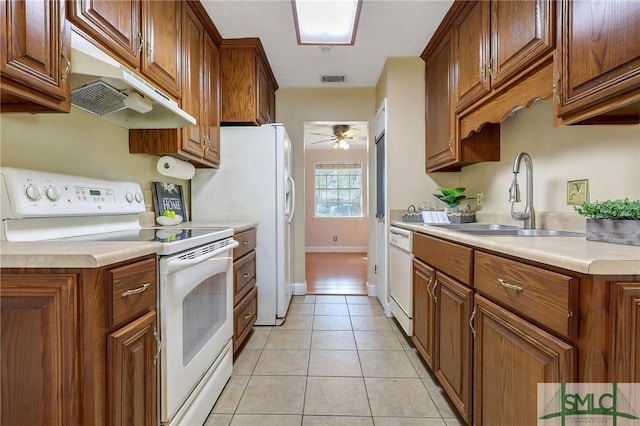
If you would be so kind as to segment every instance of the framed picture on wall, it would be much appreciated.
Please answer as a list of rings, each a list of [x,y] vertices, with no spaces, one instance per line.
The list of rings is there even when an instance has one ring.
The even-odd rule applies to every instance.
[[[177,215],[182,217],[185,221],[187,220],[185,203],[184,201],[182,185],[164,182],[158,182],[154,181],[152,184],[154,207],[157,216],[162,216],[166,210],[173,211]]]

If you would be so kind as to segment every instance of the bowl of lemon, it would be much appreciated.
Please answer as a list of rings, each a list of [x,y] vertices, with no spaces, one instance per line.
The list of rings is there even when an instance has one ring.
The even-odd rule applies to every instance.
[[[183,217],[177,214],[172,210],[165,210],[162,215],[157,217],[156,220],[157,223],[163,226],[173,226],[178,224],[183,221]]]

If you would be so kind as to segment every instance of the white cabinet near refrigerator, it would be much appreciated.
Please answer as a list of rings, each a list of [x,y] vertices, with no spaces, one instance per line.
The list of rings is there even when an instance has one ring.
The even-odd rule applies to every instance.
[[[284,321],[292,295],[291,282],[292,269],[291,260],[291,223],[294,214],[295,198],[295,186],[293,178],[291,142],[282,124],[268,124],[258,127],[222,127],[220,151],[223,158],[219,169],[197,169],[191,185],[192,220],[196,222],[217,221],[248,221],[257,222],[256,270],[256,282],[258,289],[258,313],[256,325],[279,325]]]

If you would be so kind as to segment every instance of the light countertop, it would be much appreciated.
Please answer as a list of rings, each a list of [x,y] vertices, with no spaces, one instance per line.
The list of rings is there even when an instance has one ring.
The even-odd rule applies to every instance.
[[[0,266],[7,268],[11,267],[22,268],[96,268],[159,252],[162,246],[159,242],[141,241],[143,242],[127,241],[120,242],[114,241],[37,241],[35,242],[0,242]],[[256,227],[258,223],[243,221],[219,222],[190,222],[179,225],[185,228],[232,227],[236,233]]]
[[[422,224],[397,221],[390,221],[392,225],[475,247],[480,249],[484,249],[581,273],[596,275],[640,275],[640,247],[636,246],[589,241],[584,237],[531,237],[497,236],[478,236]]]

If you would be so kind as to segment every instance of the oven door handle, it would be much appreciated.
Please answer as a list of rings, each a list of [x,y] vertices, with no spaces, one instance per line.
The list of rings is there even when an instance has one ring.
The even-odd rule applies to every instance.
[[[208,261],[224,261],[233,260],[233,256],[221,257],[216,257],[225,252],[230,251],[239,246],[239,242],[233,239],[230,244],[226,246],[206,254],[193,259],[178,259],[178,258],[170,260],[167,264],[168,272],[171,273]]]

